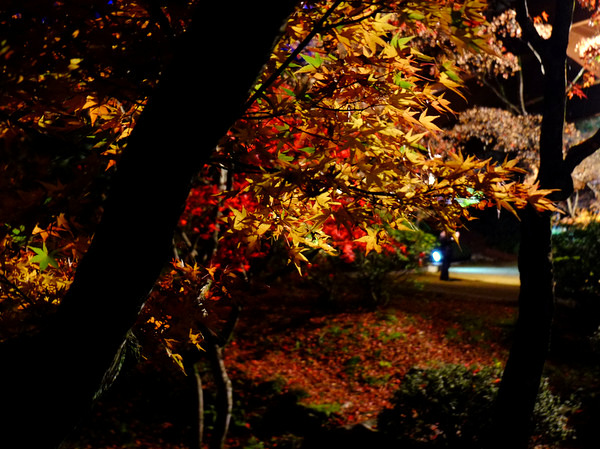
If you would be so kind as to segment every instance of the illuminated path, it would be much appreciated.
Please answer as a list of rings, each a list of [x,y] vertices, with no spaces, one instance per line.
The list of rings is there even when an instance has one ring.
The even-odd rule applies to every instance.
[[[447,294],[467,300],[478,300],[508,302],[512,303],[517,301],[519,290],[519,274],[516,266],[492,266],[460,265],[450,266],[450,281],[440,281],[437,267],[430,267],[430,271],[416,276],[417,280],[423,283],[423,291],[438,295]]]
[[[458,279],[471,280],[475,280],[483,282],[498,284],[515,285],[519,285],[519,274],[517,266],[496,267],[492,266],[462,266],[458,265],[450,267],[450,276]]]

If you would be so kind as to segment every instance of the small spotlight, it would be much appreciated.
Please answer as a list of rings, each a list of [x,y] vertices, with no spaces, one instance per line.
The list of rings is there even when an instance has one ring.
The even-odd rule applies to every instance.
[[[442,259],[442,255],[441,251],[437,250],[436,250],[432,252],[431,256],[434,262],[439,263]]]

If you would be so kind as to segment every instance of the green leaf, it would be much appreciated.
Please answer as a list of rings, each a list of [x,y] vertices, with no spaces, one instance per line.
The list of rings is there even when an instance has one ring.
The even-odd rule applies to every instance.
[[[25,232],[25,225],[21,225],[17,228],[10,228],[10,231],[11,237],[16,244],[22,245],[26,242],[28,237],[26,233]],[[10,225],[5,225],[8,226]]]
[[[446,61],[443,65],[444,71],[445,74],[452,80],[458,83],[462,83],[462,81],[460,77],[454,71],[451,63]]]
[[[459,205],[464,208],[472,206],[477,204],[482,201],[484,196],[482,192],[477,191],[470,187],[467,190],[467,192],[472,195],[468,198],[458,198],[456,199]]]
[[[279,154],[278,152],[278,159],[285,162],[290,162],[294,160],[294,157],[288,155],[280,152]]]
[[[396,48],[400,50],[402,50],[409,46],[407,45],[414,37],[415,36],[399,37],[399,34],[395,34],[397,35],[394,35],[391,41],[391,45]]]
[[[415,148],[421,151],[426,152],[428,151],[426,147],[420,144],[416,143],[410,145],[412,146],[410,147]]]
[[[413,12],[408,14],[408,18],[412,20],[420,20],[418,21],[425,19],[425,15],[419,12]]]
[[[275,126],[275,129],[280,132],[288,131],[290,128],[288,124],[282,124],[284,125],[279,125]]]
[[[300,151],[306,152],[308,154],[313,154],[315,152],[315,148],[313,147],[305,147],[300,149]]]
[[[453,71],[449,70],[445,71],[446,75],[452,80],[456,82],[461,83],[462,81],[460,77]]]
[[[414,86],[414,84],[407,81],[403,79],[403,73],[401,72],[397,72],[394,76],[393,80],[394,84],[395,84],[402,88],[411,90]]]
[[[461,207],[465,208],[478,204],[481,200],[476,198],[457,198],[456,200]]]
[[[43,271],[49,267],[47,266],[51,266],[58,269],[58,263],[54,257],[58,251],[53,251],[49,253],[45,243],[44,243],[42,248],[30,247],[28,248],[37,254],[30,259],[30,263],[38,263],[41,271]]]
[[[316,68],[320,67],[322,65],[323,61],[320,54],[316,53],[314,57],[307,55],[301,55],[301,56],[307,63]]]

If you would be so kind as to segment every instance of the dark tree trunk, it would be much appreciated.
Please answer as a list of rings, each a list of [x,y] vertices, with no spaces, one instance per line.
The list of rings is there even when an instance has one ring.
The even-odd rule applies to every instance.
[[[554,298],[551,253],[551,212],[538,212],[529,205],[521,215],[521,240],[519,254],[519,267],[521,284],[519,299],[519,313],[514,340],[502,379],[495,410],[493,439],[488,446],[495,448],[527,449],[532,429],[531,420],[549,347],[554,307]],[[540,57],[544,73],[544,105],[540,139],[540,162],[538,178],[543,189],[557,189],[555,199],[566,199],[572,192],[571,170],[563,161],[563,132],[565,121],[566,87],[566,52],[574,5],[574,0],[559,0],[556,5],[552,36],[548,41],[543,41],[532,28],[532,24],[527,15],[525,3],[519,1],[518,16],[525,37]]]
[[[495,424],[498,428],[494,435],[494,448],[523,449],[527,448],[531,430],[531,419],[548,350],[553,316],[554,302],[552,272],[550,255],[551,243],[550,238],[551,234],[550,213],[540,213],[529,206],[521,216],[521,244],[519,254],[519,267],[521,282],[519,298],[519,313],[513,345],[504,372],[496,406]]]
[[[173,232],[189,190],[190,183],[221,137],[240,114],[249,90],[265,61],[284,20],[291,13],[295,2],[289,1],[217,3],[199,13],[178,47],[173,62],[138,122],[119,164],[100,225],[89,250],[78,268],[75,280],[51,325],[36,337],[3,345],[0,351],[2,366],[0,373],[0,446],[4,448],[55,448],[88,408],[104,377],[161,270],[170,257]]]

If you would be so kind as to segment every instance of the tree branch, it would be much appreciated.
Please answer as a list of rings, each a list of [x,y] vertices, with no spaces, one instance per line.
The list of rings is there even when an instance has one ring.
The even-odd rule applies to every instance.
[[[0,273],[0,283],[7,285],[9,288],[15,291],[17,295],[31,306],[35,307],[35,302],[28,296],[14,283],[2,273]]]
[[[283,72],[296,58],[310,42],[314,38],[316,34],[323,30],[324,24],[337,7],[342,3],[342,0],[336,0],[336,2],[330,7],[316,24],[311,31],[282,64],[254,93],[245,103],[243,109],[245,112],[259,97],[263,96],[265,92]]]
[[[482,83],[494,93],[498,99],[502,101],[507,108],[517,115],[526,113],[522,111],[517,107],[508,99],[504,93],[495,88],[486,78],[482,78]]]
[[[591,137],[580,143],[570,148],[567,153],[564,162],[565,167],[568,172],[572,173],[576,167],[588,157],[595,153],[600,147],[600,128]]]
[[[516,19],[522,30],[522,37],[534,54],[538,60],[542,65],[542,71],[543,69],[543,60],[542,55],[547,53],[548,43],[543,39],[541,37],[535,28],[533,21],[529,15],[527,0],[518,0],[515,7],[516,13]]]
[[[381,7],[374,10],[370,13],[352,20],[346,20],[331,24],[323,28],[323,30],[328,30],[336,28],[342,26],[347,26],[356,24],[361,22],[369,18],[373,17],[384,10],[383,7]]]

